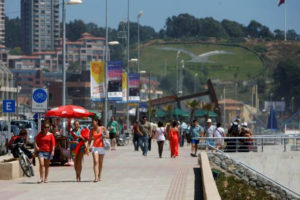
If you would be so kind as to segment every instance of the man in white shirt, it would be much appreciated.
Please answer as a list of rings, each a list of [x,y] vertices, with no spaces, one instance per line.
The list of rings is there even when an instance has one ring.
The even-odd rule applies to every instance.
[[[223,150],[224,148],[224,141],[223,137],[225,137],[225,132],[223,128],[221,127],[221,123],[217,123],[217,128],[215,129],[214,136],[216,138],[215,140],[216,148],[221,149]]]

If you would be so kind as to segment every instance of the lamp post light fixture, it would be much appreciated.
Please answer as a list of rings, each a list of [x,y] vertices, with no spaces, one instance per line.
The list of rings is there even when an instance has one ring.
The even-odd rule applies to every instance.
[[[179,72],[178,67],[179,63],[178,63],[181,51],[179,50],[177,51],[176,62],[176,95],[178,95],[179,87],[179,79],[178,81],[179,77]]]
[[[198,73],[195,73],[194,76],[194,95],[196,92],[196,78],[198,77]]]
[[[70,0],[67,4],[65,0],[62,0],[62,20],[63,28],[62,49],[63,64],[62,69],[62,104],[63,106],[66,105],[66,4],[71,5],[77,5],[82,3],[82,0]],[[65,135],[65,119],[63,122],[63,135]]]
[[[113,46],[121,44],[118,42],[120,41],[111,41],[107,43],[110,45],[108,46]]]

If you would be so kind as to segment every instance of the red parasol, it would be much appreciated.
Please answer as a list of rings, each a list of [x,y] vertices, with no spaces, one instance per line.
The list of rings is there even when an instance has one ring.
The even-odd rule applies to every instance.
[[[93,116],[94,114],[89,112],[89,111],[82,107],[73,105],[65,105],[67,106],[62,106],[54,108],[53,108],[46,113],[46,117],[53,117],[70,118],[77,118]]]

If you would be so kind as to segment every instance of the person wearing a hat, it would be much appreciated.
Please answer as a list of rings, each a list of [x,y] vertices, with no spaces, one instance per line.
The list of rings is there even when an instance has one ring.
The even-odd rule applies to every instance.
[[[205,128],[204,129],[204,136],[207,137],[206,142],[206,150],[208,150],[208,145],[213,146],[215,146],[214,142],[213,137],[216,127],[212,125],[212,121],[209,117],[209,119],[207,119]]]

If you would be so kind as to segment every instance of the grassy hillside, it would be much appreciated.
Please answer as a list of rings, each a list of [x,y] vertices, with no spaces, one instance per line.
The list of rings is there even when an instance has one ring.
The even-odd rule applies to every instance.
[[[263,71],[263,64],[256,54],[244,48],[235,46],[227,46],[215,44],[155,44],[143,47],[141,53],[141,69],[151,69],[152,73],[158,76],[162,76],[171,71],[175,71],[176,67],[176,62],[177,50],[181,51],[179,61],[183,59],[185,62],[185,69],[191,72],[192,74],[197,73],[202,73],[206,76],[213,79],[230,80],[234,79],[238,80],[242,80],[257,76],[259,74]],[[205,61],[201,62],[191,62],[192,56],[188,54],[194,54],[195,56],[214,51],[223,51],[228,52],[225,54],[213,55],[208,57],[208,62]],[[188,50],[188,53],[184,52]]]

